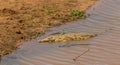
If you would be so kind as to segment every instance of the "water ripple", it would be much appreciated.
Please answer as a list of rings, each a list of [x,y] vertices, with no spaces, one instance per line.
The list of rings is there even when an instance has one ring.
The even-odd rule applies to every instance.
[[[59,44],[52,44],[54,45],[46,44],[40,44],[34,40],[29,42],[22,46],[21,45],[21,49],[19,49],[13,53],[7,56],[3,57],[3,60],[2,60],[0,65],[120,65],[120,44],[120,6],[120,0],[102,0],[95,5],[96,6],[90,7],[92,8],[88,10],[88,14],[89,12],[91,16],[86,19],[72,24],[63,25],[59,27],[53,28],[40,38],[41,39],[42,37],[50,35],[51,33],[63,30],[67,32],[82,32],[97,33],[98,35],[97,37],[84,41],[76,42],[72,42],[69,44],[82,44],[80,43],[91,44],[89,45],[84,46],[80,45],[76,45],[68,47],[59,47],[60,45],[64,45],[63,43]],[[89,51],[84,54],[82,53],[89,49]],[[75,62],[74,58],[76,58],[76,60]],[[77,58],[75,57],[79,57]],[[84,55],[81,55],[82,54]]]

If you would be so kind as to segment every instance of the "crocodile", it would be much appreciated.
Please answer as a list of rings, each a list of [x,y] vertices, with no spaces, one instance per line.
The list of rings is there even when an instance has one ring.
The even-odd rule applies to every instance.
[[[75,41],[86,40],[90,38],[94,37],[98,34],[94,34],[82,33],[66,33],[68,34],[59,35],[55,35],[49,36],[43,39],[39,40],[38,39],[39,43],[46,42],[66,42]]]

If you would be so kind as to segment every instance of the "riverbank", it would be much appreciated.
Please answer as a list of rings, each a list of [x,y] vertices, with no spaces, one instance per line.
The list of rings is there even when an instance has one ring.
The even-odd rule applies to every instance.
[[[68,22],[71,22],[80,19],[86,18],[86,16],[85,11],[97,1],[98,0],[73,0],[75,1],[67,0],[49,0],[49,3],[48,0],[19,0],[21,1],[15,0],[2,0],[0,6],[0,40],[0,56],[2,56],[10,53],[14,50],[23,42],[27,41],[31,39],[33,39],[43,34],[44,34],[45,30],[46,30],[52,27],[64,24]]]

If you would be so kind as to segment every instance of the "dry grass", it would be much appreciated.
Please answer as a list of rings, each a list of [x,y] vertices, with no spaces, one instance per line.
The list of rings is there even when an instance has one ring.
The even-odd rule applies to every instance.
[[[21,43],[28,40],[35,38],[43,34],[45,30],[54,26],[55,26],[67,23],[68,22],[74,21],[78,19],[82,19],[86,17],[85,12],[85,10],[96,2],[96,0],[0,0],[0,34],[0,55],[4,55],[8,54],[13,51],[16,47],[17,46]]]

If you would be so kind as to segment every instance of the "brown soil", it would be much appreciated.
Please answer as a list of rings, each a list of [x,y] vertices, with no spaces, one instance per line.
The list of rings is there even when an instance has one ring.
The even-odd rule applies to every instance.
[[[15,50],[18,45],[23,42],[37,37],[43,34],[45,30],[54,26],[61,25],[61,24],[65,24],[66,22],[70,22],[75,20],[85,18],[85,13],[84,11],[89,7],[94,4],[97,0],[0,0],[0,34],[0,56],[5,55],[10,53],[14,50]]]

